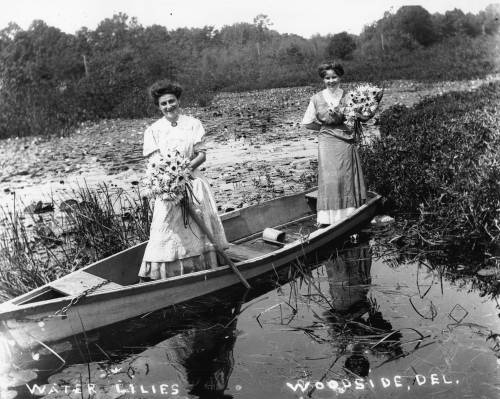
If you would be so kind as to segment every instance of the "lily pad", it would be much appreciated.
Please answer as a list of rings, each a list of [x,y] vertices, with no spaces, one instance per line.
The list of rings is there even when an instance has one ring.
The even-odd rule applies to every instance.
[[[489,277],[500,276],[500,269],[492,266],[491,267],[487,267],[479,270],[478,272],[477,270],[477,274],[482,277]]]
[[[372,219],[371,224],[376,226],[380,226],[387,225],[391,224],[395,222],[395,220],[393,217],[386,215],[377,215]]]

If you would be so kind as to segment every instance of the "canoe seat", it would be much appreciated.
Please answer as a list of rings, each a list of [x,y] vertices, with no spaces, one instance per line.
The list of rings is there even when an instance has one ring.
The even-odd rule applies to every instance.
[[[73,273],[63,277],[51,283],[50,286],[54,289],[66,295],[75,296],[80,294],[84,291],[97,285],[105,281],[103,278],[84,271],[78,271],[80,272]],[[107,283],[93,292],[97,292],[111,288],[119,288],[123,286],[112,282]]]
[[[314,190],[316,191],[313,191],[309,193],[305,194],[305,197],[308,199],[314,199],[316,200],[318,196],[318,190]]]
[[[229,248],[225,251],[230,258],[235,261],[242,261],[265,255],[267,252],[256,250],[258,249],[251,248],[242,244],[230,244]]]

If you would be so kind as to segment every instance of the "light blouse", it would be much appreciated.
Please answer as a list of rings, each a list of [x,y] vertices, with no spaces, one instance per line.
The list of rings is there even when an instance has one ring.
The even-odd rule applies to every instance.
[[[172,126],[170,122],[164,117],[156,121],[146,129],[144,136],[143,155],[147,156],[157,150],[163,155],[169,152],[177,150],[182,155],[191,159],[194,157],[197,152],[206,151],[204,143],[205,131],[201,122],[196,118],[186,115],[180,115],[176,126]]]
[[[333,94],[329,89],[325,89],[322,91],[313,95],[310,101],[303,118],[302,124],[306,125],[311,123],[315,123],[321,125],[320,134],[335,136],[344,140],[353,140],[353,131],[343,123],[335,124],[326,124],[321,121],[328,119],[329,112],[334,111],[339,106],[344,95],[344,91],[339,88]]]

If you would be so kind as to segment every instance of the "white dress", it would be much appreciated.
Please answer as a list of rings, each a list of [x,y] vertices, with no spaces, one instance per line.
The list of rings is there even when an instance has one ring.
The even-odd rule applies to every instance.
[[[156,199],[155,201],[149,241],[146,248],[139,273],[139,277],[148,277],[152,279],[160,279],[218,266],[217,259],[213,246],[190,217],[188,226],[184,225],[182,210],[179,204],[175,204],[171,201]],[[143,155],[147,156],[158,150],[164,155],[169,152],[177,150],[183,155],[191,159],[195,157],[196,152],[205,151],[203,141],[205,133],[203,126],[198,119],[184,115],[180,115],[175,127],[165,118],[160,119],[147,128],[144,134],[144,144]],[[216,204],[207,181],[199,171],[195,170],[193,174],[195,178],[193,182],[193,192],[196,199],[195,206],[200,209],[205,224],[211,232],[220,248],[225,249],[229,247],[217,210]]]

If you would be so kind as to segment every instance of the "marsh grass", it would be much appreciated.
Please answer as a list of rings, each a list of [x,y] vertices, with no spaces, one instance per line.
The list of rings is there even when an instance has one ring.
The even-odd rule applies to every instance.
[[[148,239],[152,210],[151,204],[142,196],[139,188],[129,194],[122,190],[112,190],[104,183],[95,188],[84,185],[74,188],[70,202],[52,198],[52,202],[59,205],[59,212],[37,214],[23,211],[22,202],[14,200],[13,208],[0,207],[0,215],[3,219],[0,235],[0,300],[6,300],[22,294],[80,268],[144,241]]]
[[[29,291],[30,287],[36,287],[47,283],[50,279],[51,273],[54,269],[48,267],[47,253],[51,250],[47,245],[44,252],[37,243],[34,236],[24,222],[24,218],[19,210],[15,208],[10,212],[4,208],[1,208],[5,226],[2,234],[0,237],[0,253],[1,257],[0,270],[0,297],[3,299],[14,297],[23,293]]]
[[[95,261],[125,249],[140,242],[147,240],[149,232],[151,209],[149,202],[141,197],[139,190],[132,192],[133,197],[122,189],[112,193],[107,185],[101,184],[96,189],[92,189],[87,186],[81,186],[73,192],[79,204],[71,208],[68,214],[68,218],[75,233],[74,238],[78,248],[82,248],[89,261]]]

